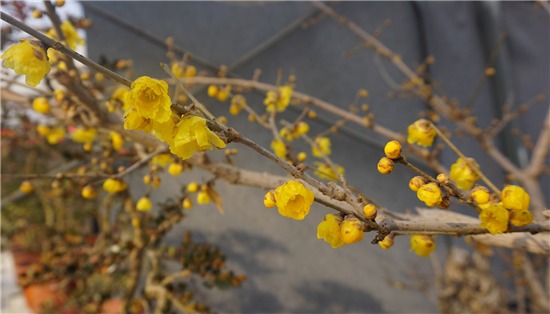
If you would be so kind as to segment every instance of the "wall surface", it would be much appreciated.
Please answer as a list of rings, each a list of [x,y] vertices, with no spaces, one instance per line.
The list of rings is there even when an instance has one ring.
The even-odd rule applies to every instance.
[[[360,88],[370,92],[366,100],[375,116],[376,122],[402,132],[418,118],[418,112],[428,107],[416,98],[387,98],[393,88],[380,76],[380,62],[394,81],[399,83],[405,78],[392,64],[375,56],[371,50],[362,49],[345,59],[342,53],[361,46],[359,38],[332,18],[320,18],[314,7],[304,2],[84,2],[86,14],[95,23],[88,33],[89,56],[96,61],[103,55],[111,59],[133,59],[137,76],[167,77],[157,64],[168,61],[165,47],[154,43],[108,19],[93,8],[100,8],[164,40],[167,36],[173,36],[177,45],[214,65],[230,65],[295,22],[310,15],[318,20],[307,28],[297,27],[233,71],[241,77],[251,78],[255,69],[262,69],[261,81],[275,84],[278,69],[282,69],[286,78],[291,71],[297,76],[297,90],[347,109]],[[226,214],[221,217],[213,205],[195,206],[184,221],[168,235],[168,241],[177,243],[187,229],[193,231],[196,239],[209,241],[227,253],[232,267],[249,278],[239,289],[207,293],[213,307],[220,312],[433,312],[438,310],[419,291],[398,291],[386,283],[388,273],[396,280],[409,280],[407,274],[414,272],[421,278],[430,278],[429,261],[408,251],[408,239],[399,239],[390,251],[370,244],[370,233],[361,243],[334,250],[325,242],[316,240],[316,227],[329,210],[315,203],[306,219],[297,221],[280,216],[275,209],[266,209],[262,202],[263,190],[220,183],[215,188],[223,197]],[[411,66],[418,64],[428,55],[435,56],[436,62],[429,71],[448,97],[457,99],[463,105],[468,102],[493,48],[488,42],[505,31],[509,37],[502,49],[502,79],[506,84],[505,96],[513,90],[513,106],[517,107],[543,91],[549,84],[549,39],[548,16],[528,3],[496,3],[490,7],[471,2],[342,2],[335,6],[336,10],[372,34],[387,18],[392,23],[384,29],[379,39]],[[422,204],[406,184],[414,174],[401,166],[388,177],[376,172],[376,164],[383,154],[380,150],[346,134],[332,136],[334,161],[344,167],[350,183],[392,210],[404,212]],[[228,117],[229,124],[267,148],[273,137],[265,129],[247,122],[247,115],[230,116],[227,104],[211,99],[202,92],[197,95],[215,114]],[[487,126],[498,113],[502,91],[494,78],[488,81],[473,106],[482,126]],[[154,202],[177,194],[179,183],[210,180],[210,174],[198,170],[175,177],[164,176],[162,187],[151,194]],[[478,161],[489,177],[501,183],[504,175],[474,142],[455,137],[458,146]],[[252,170],[285,174],[278,166],[243,147],[239,147],[240,153],[235,159],[237,165]],[[516,123],[534,136],[542,123],[549,102],[536,105]],[[384,144],[384,139],[367,130],[349,125],[347,129]],[[263,106],[263,96],[250,93],[247,97],[248,103],[259,112]],[[140,174],[132,176],[136,198],[142,193]],[[444,151],[442,161],[448,166],[458,159],[451,151]],[[327,128],[322,123],[308,121],[313,135]],[[439,238],[437,242],[441,258],[446,254],[446,240]],[[287,111],[279,117],[291,121],[299,114],[295,111]],[[513,138],[499,138],[499,145],[508,147],[514,143]],[[463,246],[463,239],[451,239],[453,243]],[[542,186],[548,192],[548,175]],[[319,112],[320,117],[335,119]],[[218,151],[210,156],[223,156]],[[494,265],[498,273],[502,265]]]

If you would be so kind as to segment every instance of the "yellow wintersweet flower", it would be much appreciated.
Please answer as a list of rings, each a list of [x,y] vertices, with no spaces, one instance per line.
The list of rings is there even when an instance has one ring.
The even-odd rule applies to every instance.
[[[34,99],[32,104],[33,108],[36,112],[44,114],[50,111],[51,106],[47,98],[43,97],[38,97]]]
[[[394,170],[395,166],[395,164],[393,160],[389,158],[385,157],[382,157],[377,165],[377,168],[380,173],[385,174],[389,174]]]
[[[97,135],[97,132],[95,128],[86,128],[88,129],[82,128],[78,128],[72,133],[71,138],[74,142],[81,143],[89,143],[94,141]]]
[[[504,188],[501,195],[502,205],[507,209],[517,211],[521,211],[528,210],[530,202],[530,197],[528,193],[522,188],[518,186],[513,185],[509,185]]]
[[[277,91],[268,91],[266,95],[266,100],[265,98],[264,103],[267,107],[267,112],[271,112],[275,110],[278,112],[283,112],[289,104],[292,94],[292,87],[288,86],[280,86]]]
[[[114,151],[115,150],[119,150],[124,144],[124,140],[122,136],[118,133],[114,131],[111,131],[109,135],[109,139],[111,139]]]
[[[173,113],[171,117],[168,121],[161,123],[155,120],[153,124],[154,135],[160,140],[172,145],[174,141],[176,126],[177,122],[179,122],[179,118],[177,114]]]
[[[143,197],[137,202],[136,207],[136,209],[139,211],[147,211],[151,210],[152,206],[152,204],[148,197]]]
[[[394,159],[399,158],[401,154],[403,149],[400,143],[399,142],[394,140],[387,143],[384,149],[387,158]]]
[[[152,164],[154,165],[158,165],[162,167],[164,167],[170,163],[171,161],[172,163],[172,155],[170,154],[160,154],[155,156],[154,156],[151,161]]]
[[[346,218],[341,226],[341,235],[344,242],[348,244],[352,244],[358,242],[362,240],[364,235],[362,225],[360,221],[356,218]]]
[[[81,38],[76,30],[70,21],[66,20],[61,24],[61,28],[64,36],[67,42],[67,46],[71,49],[75,50],[77,45],[83,45],[86,43],[84,39]],[[55,30],[52,27],[45,35],[53,39],[58,40]]]
[[[114,92],[110,98],[121,102],[122,104],[121,110],[125,111],[130,107],[127,101],[127,96],[130,92],[128,88],[124,87],[118,87]]]
[[[507,209],[503,207],[501,203],[496,204],[488,204],[488,206],[480,206],[484,210],[479,214],[479,218],[482,222],[479,226],[486,228],[492,235],[497,234],[505,232],[508,229],[509,213]]]
[[[411,239],[411,247],[410,251],[414,250],[417,255],[424,256],[426,259],[435,249],[435,243],[430,235],[414,235]]]
[[[268,208],[272,208],[276,206],[276,200],[275,196],[274,191],[268,191],[264,197],[264,205]]]
[[[526,210],[517,211],[513,210],[510,214],[510,221],[513,225],[518,226],[525,226],[533,222],[533,216],[530,211]]]
[[[417,197],[422,201],[428,206],[431,207],[439,205],[442,201],[442,193],[439,187],[434,183],[430,183],[422,186],[418,189],[417,193]]]
[[[25,75],[25,83],[30,86],[35,87],[39,84],[44,76],[50,72],[51,66],[49,62],[45,51],[41,42],[36,40],[24,39],[20,39],[20,43],[11,47],[0,56],[1,59],[5,59],[3,63],[4,67],[10,68],[14,70],[17,75]]]
[[[212,144],[218,149],[226,148],[226,144],[214,133],[207,127],[205,118],[189,115],[182,118],[180,122],[177,123],[173,145],[169,146],[172,153],[177,155],[184,160],[189,158],[193,155],[195,151],[204,151],[208,149],[212,150]]]
[[[290,127],[285,127],[281,129],[279,133],[280,137],[281,137],[287,141],[292,141],[298,139],[302,134],[306,134],[309,130],[309,126],[306,122],[300,121],[291,129],[288,128]]]
[[[315,157],[317,157],[321,158],[323,153],[325,156],[329,156],[331,153],[331,142],[329,138],[325,137],[319,137],[315,138],[315,144],[319,147],[320,151],[315,147],[312,148],[312,152]]]
[[[331,244],[332,248],[337,248],[347,243],[343,242],[340,225],[342,221],[342,218],[336,215],[332,214],[327,214],[324,218],[322,222],[318,225],[317,232],[317,239],[323,239],[327,242]]]
[[[274,152],[279,158],[286,159],[286,154],[287,152],[286,145],[282,142],[276,139],[274,139],[271,143],[271,145],[270,145]]]
[[[327,179],[335,182],[339,181],[339,175],[335,173],[330,165],[328,164],[317,162],[313,163],[317,165],[317,170],[313,173],[317,176],[322,179]],[[339,174],[344,174],[345,170],[344,168],[338,165],[335,165]]]
[[[205,204],[209,203],[211,199],[209,195],[206,191],[202,191],[202,189],[197,195],[197,203],[200,204]]]
[[[168,85],[166,82],[145,76],[142,76],[134,81],[131,86],[131,90],[127,96],[127,101],[130,107],[135,108],[140,116],[147,119],[152,119],[161,122],[165,122],[171,117],[171,100],[168,94]]]
[[[276,203],[278,208],[279,213],[283,216],[292,218],[297,220],[301,220],[309,213],[310,207],[314,199],[314,193],[306,188],[303,184],[297,181],[289,181],[277,188],[275,192]]]
[[[62,141],[65,137],[66,133],[64,129],[60,127],[56,127],[52,129],[51,128],[49,132],[46,136],[46,138],[49,144],[53,145],[57,144]]]
[[[130,108],[125,112],[124,119],[125,119],[124,124],[124,128],[127,130],[132,130],[143,131],[148,134],[153,129],[154,121],[150,119],[145,118],[139,115],[136,109]]]
[[[430,122],[424,119],[420,119],[415,122],[408,127],[408,137],[407,141],[412,144],[416,142],[419,145],[426,147],[431,146],[435,137],[438,133],[432,127]]]
[[[388,249],[393,246],[394,242],[393,238],[395,234],[394,233],[390,233],[390,234],[386,236],[383,240],[384,241],[379,241],[378,244],[384,249]]]
[[[115,179],[107,179],[104,183],[102,188],[106,191],[110,193],[115,193],[120,192],[126,190],[127,186],[127,184],[123,181],[122,181]]]
[[[455,180],[458,188],[465,190],[469,190],[473,186],[474,182],[480,178],[474,170],[470,168],[466,162],[461,158],[459,158],[456,163],[451,166],[450,179]],[[479,166],[473,158],[469,158],[469,161],[475,166]]]

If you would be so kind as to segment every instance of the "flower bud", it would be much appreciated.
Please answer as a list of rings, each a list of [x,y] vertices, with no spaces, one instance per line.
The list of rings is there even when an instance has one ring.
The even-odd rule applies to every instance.
[[[472,191],[471,195],[475,202],[482,205],[488,203],[490,199],[490,192],[486,187],[478,185]]]
[[[97,190],[96,192],[92,185],[88,185],[83,188],[82,193],[81,193],[84,198],[89,199],[95,198],[97,195]]]
[[[410,189],[416,192],[417,192],[420,187],[427,183],[425,178],[421,176],[415,176],[410,180],[409,185]]]
[[[394,239],[395,233],[391,233],[385,237],[383,241],[379,241],[378,244],[384,249],[389,249],[394,243]]]
[[[442,197],[442,201],[441,202],[438,206],[442,209],[447,209],[450,205],[450,195],[448,192],[446,195]]]
[[[152,180],[151,175],[148,174],[143,177],[143,182],[146,184],[150,184]]]
[[[20,191],[26,194],[30,194],[34,189],[34,188],[30,181],[26,180],[22,182],[19,188]]]
[[[443,184],[444,183],[449,180],[446,174],[442,173],[440,173],[437,177],[437,181]]]
[[[400,143],[399,142],[394,140],[387,143],[384,149],[385,155],[386,153],[387,158],[394,159],[395,159],[399,158],[401,154],[403,149]]]
[[[373,220],[375,219],[377,215],[377,211],[375,206],[371,204],[367,204],[369,205],[364,206],[363,212],[366,218],[369,219]]]
[[[502,204],[506,209],[513,210],[517,211],[528,210],[530,202],[530,197],[528,193],[522,188],[518,186],[513,185],[509,185],[504,188],[501,195]]]
[[[197,196],[197,202],[200,204],[205,204],[209,203],[211,199],[207,192],[204,191],[200,191]]]
[[[183,203],[183,207],[186,209],[191,209],[193,206],[193,204],[190,198],[188,197],[184,199]]]
[[[227,122],[228,122],[226,117],[224,116],[220,116],[218,119],[219,122],[223,124],[227,124]]]
[[[384,157],[379,161],[378,166],[378,171],[383,174],[389,174],[393,171],[395,166],[394,162],[390,159],[386,157]]]
[[[432,236],[428,235],[414,235],[411,239],[411,247],[410,251],[414,250],[417,255],[424,256],[426,259],[435,249],[435,243],[433,240]]]
[[[180,163],[171,163],[168,168],[168,172],[173,176],[174,176],[178,175],[184,171],[184,166]]]
[[[148,197],[143,197],[137,202],[136,209],[139,211],[147,211],[151,210],[152,206],[152,204]]]
[[[40,10],[36,9],[32,11],[32,14],[34,18],[41,18],[43,16],[43,12]]]
[[[155,189],[157,189],[161,183],[161,178],[158,176],[154,176],[152,182],[152,187]]]
[[[198,191],[199,187],[199,186],[196,182],[192,182],[187,186],[187,190],[192,193],[194,193]]]
[[[274,191],[269,191],[264,197],[264,205],[268,208],[272,208],[276,206],[276,199],[274,193]]]
[[[36,112],[44,114],[49,112],[51,106],[47,98],[43,97],[38,97],[34,99],[32,104],[33,106],[33,108]]]
[[[297,157],[298,161],[303,161],[307,158],[307,154],[304,152],[300,152]]]
[[[317,116],[316,112],[312,110],[308,110],[308,114],[307,112],[308,118],[313,119],[315,119]]]
[[[362,240],[364,235],[362,225],[360,221],[356,218],[346,218],[342,224],[341,229],[341,235],[344,242],[348,244],[352,244],[358,242]]]
[[[523,210],[519,211],[513,210],[510,214],[510,221],[513,225],[518,226],[525,226],[533,222],[533,215],[527,210]]]
[[[229,95],[227,91],[223,89],[220,89],[216,95],[216,97],[219,101],[224,102],[229,98]]]
[[[435,137],[437,133],[429,121],[424,119],[420,119],[415,122],[408,127],[408,137],[407,141],[412,144],[416,142],[419,145],[426,147],[431,146]]]
[[[431,207],[439,205],[442,201],[442,193],[439,187],[434,183],[430,183],[424,185],[418,189],[417,193],[417,197],[422,201],[428,206]]]

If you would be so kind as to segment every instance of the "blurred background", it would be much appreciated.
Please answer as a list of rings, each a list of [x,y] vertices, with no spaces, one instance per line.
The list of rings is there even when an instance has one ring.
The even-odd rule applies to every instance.
[[[405,78],[388,60],[377,55],[347,28],[306,2],[163,2],[159,1],[121,2],[81,2],[84,14],[94,23],[86,32],[88,57],[107,65],[119,59],[133,59],[136,76],[167,77],[158,64],[167,61],[165,39],[171,35],[180,51],[191,54],[197,70],[215,74],[221,65],[229,66],[230,76],[251,79],[256,69],[261,69],[260,81],[275,85],[279,69],[285,78],[292,73],[297,79],[296,90],[347,109],[361,88],[370,92],[365,100],[377,123],[404,134],[408,126],[428,110],[428,105],[417,98],[398,92],[398,88]],[[315,203],[306,219],[297,221],[281,217],[276,210],[266,209],[262,202],[263,190],[219,182],[215,187],[224,200],[225,215],[221,216],[213,204],[197,207],[188,213],[188,218],[170,232],[166,241],[179,242],[186,230],[191,230],[198,241],[207,241],[219,247],[227,254],[230,268],[249,277],[240,288],[227,291],[211,290],[204,292],[213,308],[221,312],[270,313],[293,312],[437,312],[437,307],[420,290],[433,276],[429,260],[409,252],[410,243],[400,238],[390,251],[364,241],[358,245],[332,249],[325,242],[316,240],[317,225],[330,210]],[[482,127],[489,126],[493,119],[501,116],[504,103],[515,108],[539,95],[548,93],[550,66],[550,14],[532,2],[330,2],[334,10],[371,34],[378,34],[380,41],[413,68],[432,55],[436,60],[427,70],[439,92],[463,105],[470,103]],[[406,184],[415,173],[401,166],[388,177],[377,172],[375,166],[382,155],[384,138],[363,128],[346,124],[332,140],[333,161],[345,168],[348,182],[381,204],[400,213],[423,205]],[[514,122],[498,139],[497,145],[518,165],[526,164],[530,152],[510,130],[517,127],[535,140],[549,105],[545,99]],[[256,124],[249,123],[246,114],[230,116],[227,104],[208,97],[204,89],[198,88],[195,95],[217,116],[226,116],[229,124],[264,147],[269,147],[273,135]],[[453,141],[467,155],[474,158],[492,181],[505,182],[504,174],[473,140],[455,136]],[[180,185],[193,181],[204,182],[213,177],[208,173],[197,170],[174,178],[165,174],[162,188],[151,193],[153,203],[172,197],[180,190]],[[285,175],[281,168],[244,147],[240,148],[234,164],[247,169]],[[451,245],[467,247],[462,238],[438,237],[436,254],[445,257]],[[315,135],[334,124],[335,117],[319,115],[317,120],[307,120]],[[143,194],[142,178],[145,173],[135,172],[128,180],[133,183],[131,192],[138,198]],[[491,269],[503,285],[512,285],[511,280],[503,275],[506,266],[496,261]],[[251,93],[247,97],[248,105],[262,112],[264,95]],[[448,167],[458,159],[452,151],[445,149],[441,155],[441,162]],[[481,85],[480,81],[490,60],[496,72]],[[293,121],[301,112],[287,110],[279,118]],[[549,176],[540,176],[543,190],[549,191]],[[454,202],[458,212],[469,212]],[[440,125],[454,129],[443,120]]]

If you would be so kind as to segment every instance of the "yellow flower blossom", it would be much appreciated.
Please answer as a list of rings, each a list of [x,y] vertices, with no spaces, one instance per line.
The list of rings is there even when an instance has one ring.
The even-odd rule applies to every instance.
[[[426,259],[435,249],[435,243],[433,239],[430,235],[415,235],[411,237],[411,247],[410,251],[414,250],[417,255],[424,256]]]
[[[336,182],[340,181],[339,180],[339,175],[335,173],[330,165],[328,164],[318,162],[314,162],[317,166],[317,170],[313,173],[317,176],[322,179],[327,179]],[[344,168],[338,165],[335,165],[337,170],[339,174],[344,174],[345,170]]]
[[[528,193],[522,188],[518,186],[513,185],[509,185],[504,188],[501,195],[502,205],[507,209],[517,211],[521,211],[528,210],[530,202],[530,197]]]
[[[429,183],[431,184],[426,184],[420,187],[417,192],[417,197],[422,201],[428,206],[431,207],[439,205],[442,201],[442,193],[439,187],[434,183]]]
[[[297,220],[301,220],[309,213],[310,207],[314,199],[314,193],[306,188],[303,184],[297,181],[289,181],[277,188],[275,192],[276,203],[278,208],[279,213],[283,216],[292,218]]]
[[[205,204],[209,203],[211,199],[209,195],[206,191],[200,191],[197,195],[197,203],[200,204]]]
[[[213,132],[207,127],[205,118],[189,115],[182,118],[181,121],[176,124],[176,131],[174,139],[174,143],[170,147],[171,152],[177,155],[184,160],[189,158],[193,155],[195,151],[204,151],[208,149],[212,150],[212,144],[218,149],[226,148],[226,144]]]
[[[347,243],[343,242],[340,225],[342,221],[341,217],[333,214],[329,214],[324,217],[322,222],[318,225],[317,232],[317,239],[323,239],[327,242],[331,244],[332,248],[337,248]]]
[[[465,190],[469,190],[474,184],[474,182],[480,178],[473,169],[471,169],[465,161],[461,158],[459,158],[456,163],[451,166],[450,179],[455,180],[458,188]],[[473,158],[469,158],[469,161],[475,166],[479,166]]]
[[[10,68],[14,70],[17,75],[25,75],[25,83],[30,86],[35,87],[40,83],[44,76],[50,72],[51,66],[41,42],[36,40],[21,39],[19,44],[14,45],[7,50],[0,57],[1,59],[5,59],[3,63],[4,67]]]
[[[319,137],[315,138],[315,143],[319,149],[319,150],[315,147],[312,148],[312,152],[315,157],[317,157],[321,158],[323,153],[325,156],[329,156],[331,153],[331,142],[329,138],[325,137]]]
[[[140,116],[147,119],[152,119],[161,122],[165,122],[171,117],[171,102],[170,97],[168,94],[168,85],[166,82],[145,76],[143,76],[134,81],[131,86],[131,90],[128,94],[126,99],[130,107],[135,108]]]
[[[530,211],[526,210],[522,210],[520,211],[513,210],[510,214],[510,221],[513,225],[518,226],[525,226],[533,222],[533,216]]]
[[[34,99],[32,104],[33,106],[33,108],[36,112],[44,114],[50,111],[51,106],[47,98],[43,97],[38,97]]]
[[[479,214],[479,218],[482,222],[480,226],[487,229],[492,235],[497,234],[505,232],[508,229],[509,213],[507,209],[503,207],[501,203],[496,204],[490,204],[487,206],[480,206],[484,210]]]
[[[97,132],[95,128],[78,128],[72,133],[71,138],[74,142],[81,143],[88,143],[93,142],[96,138],[97,136]]]
[[[154,121],[150,119],[145,118],[139,115],[136,109],[130,108],[125,112],[124,119],[125,119],[124,124],[124,128],[127,130],[132,130],[143,131],[148,134],[153,129]]]
[[[113,149],[115,150],[119,150],[124,144],[124,140],[122,136],[118,133],[114,131],[111,131],[109,135],[109,139],[112,141]]]
[[[127,100],[127,96],[130,92],[128,88],[124,87],[118,87],[114,92],[110,98],[121,102],[122,104],[121,110],[125,111],[130,107],[128,102]]]
[[[115,193],[120,192],[126,190],[127,186],[127,184],[123,181],[122,181],[115,179],[107,179],[104,183],[102,188],[106,191],[110,193]]]
[[[435,137],[438,133],[432,127],[430,122],[424,119],[420,119],[415,122],[408,127],[408,137],[407,141],[412,144],[416,142],[419,145],[426,147],[431,146]]]
[[[289,104],[292,94],[292,86],[280,86],[277,91],[268,91],[266,95],[266,100],[265,98],[264,103],[267,107],[267,112],[271,112],[275,110],[278,112],[283,112]]]
[[[148,197],[143,197],[137,202],[136,207],[136,209],[139,211],[147,211],[151,210],[152,206],[152,204]]]
[[[286,140],[287,141],[292,141],[298,139],[302,134],[306,134],[309,130],[309,126],[306,122],[300,121],[290,130],[289,127],[285,127],[281,129],[279,133],[280,137]]]
[[[65,137],[66,133],[64,129],[60,127],[56,127],[52,129],[51,128],[48,134],[47,133],[46,138],[49,144],[54,145],[60,143]]]
[[[342,239],[345,243],[350,244],[356,243],[362,240],[364,235],[362,225],[360,221],[356,218],[348,218],[344,220],[341,226],[341,231]]]
[[[271,145],[270,145],[274,152],[278,157],[286,160],[286,154],[287,152],[286,145],[282,142],[276,139],[274,139],[271,143]]]
[[[170,163],[173,159],[171,154],[159,154],[155,156],[154,156],[151,161],[151,164],[156,165],[160,165],[158,166],[164,167]]]
[[[75,50],[77,45],[83,45],[86,43],[85,40],[81,38],[76,30],[69,20],[65,20],[61,25],[61,29],[66,40],[68,48]],[[53,39],[58,40],[55,30],[52,27],[45,35]]]

